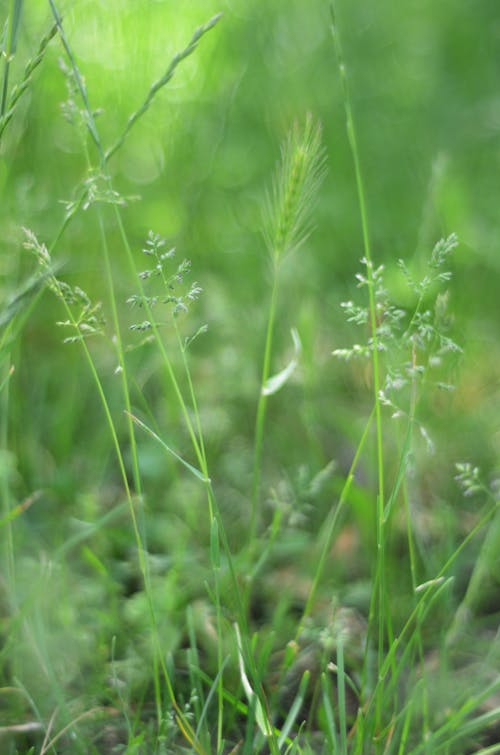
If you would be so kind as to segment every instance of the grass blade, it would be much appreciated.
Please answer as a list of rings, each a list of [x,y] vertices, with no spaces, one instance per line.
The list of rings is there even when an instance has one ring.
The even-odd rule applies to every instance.
[[[323,706],[325,716],[326,732],[332,752],[338,752],[338,745],[334,713],[332,703],[332,692],[330,678],[324,671],[321,675],[321,686]]]
[[[138,418],[129,412],[124,413],[141,429],[160,444],[163,448],[186,468],[196,477],[203,482],[208,484],[212,481],[207,477],[198,469],[185,460],[170,447],[150,428]]]
[[[278,746],[280,749],[284,745],[292,727],[294,724],[298,716],[303,705],[310,678],[310,673],[307,669],[303,675],[299,687],[299,689],[291,706],[289,712],[283,725],[281,731],[278,741]]]
[[[339,638],[337,646],[337,680],[338,700],[339,718],[340,740],[340,751],[343,755],[347,755],[347,732],[346,709],[345,684],[344,654],[343,649],[343,643],[341,638]]]

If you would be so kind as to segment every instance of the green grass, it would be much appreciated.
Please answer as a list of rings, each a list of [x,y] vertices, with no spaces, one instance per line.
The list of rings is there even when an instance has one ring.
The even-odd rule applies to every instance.
[[[251,3],[169,8],[154,4],[94,8],[5,2],[0,123],[3,247],[0,253],[0,543],[0,750],[7,753],[500,753],[498,606],[498,405],[495,401],[496,231],[489,194],[477,205],[467,182],[489,188],[494,164],[490,133],[457,129],[436,145],[434,122],[449,115],[433,93],[447,91],[445,107],[456,114],[461,105],[492,113],[489,71],[480,55],[463,92],[449,82],[462,80],[460,54],[470,43],[462,9],[447,14],[428,3],[416,12],[404,46],[397,33],[400,11],[321,3],[305,12],[300,3],[279,3],[258,13]],[[475,166],[466,165],[461,148],[476,154]]]

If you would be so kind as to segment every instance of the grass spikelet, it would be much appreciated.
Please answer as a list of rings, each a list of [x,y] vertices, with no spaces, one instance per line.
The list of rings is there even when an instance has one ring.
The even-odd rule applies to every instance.
[[[31,83],[34,73],[41,63],[44,57],[50,42],[57,32],[57,27],[54,23],[52,27],[42,39],[39,45],[36,55],[28,61],[25,67],[22,79],[13,87],[8,101],[3,105],[0,120],[0,139],[12,117],[21,98],[25,93]]]
[[[265,232],[266,241],[276,265],[285,254],[300,246],[306,239],[310,231],[309,215],[312,202],[325,173],[325,155],[321,143],[321,128],[319,123],[315,123],[309,113],[302,129],[297,122],[293,127],[282,149],[281,163],[274,181],[271,195],[268,199],[266,210],[267,214]]]
[[[106,151],[105,157],[106,163],[114,153],[121,147],[134,125],[149,108],[153,100],[160,90],[172,79],[179,64],[193,53],[196,49],[202,37],[216,25],[223,14],[219,13],[203,25],[196,29],[188,45],[181,51],[175,54],[170,63],[165,73],[162,77],[152,84],[144,101],[139,108],[130,115],[122,133],[115,143]]]

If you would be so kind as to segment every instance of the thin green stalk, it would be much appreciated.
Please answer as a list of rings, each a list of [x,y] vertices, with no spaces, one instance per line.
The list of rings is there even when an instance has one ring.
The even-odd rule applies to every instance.
[[[214,578],[215,600],[217,624],[217,654],[218,668],[222,670],[223,665],[222,636],[222,617],[220,589],[220,547],[218,522],[215,517],[211,522],[210,543],[210,557]],[[217,727],[216,752],[219,753],[222,748],[223,710],[224,706],[223,689],[223,677],[221,672],[218,676],[217,687],[217,698],[218,704]]]
[[[182,413],[198,463],[203,472],[208,471],[203,467],[207,464],[204,460],[190,414],[171,361],[169,357],[159,329],[156,323],[150,306],[147,301],[141,279],[138,277],[137,268],[132,250],[129,243],[119,208],[114,204],[114,213],[118,229],[131,271],[136,279],[139,292],[144,302],[144,310],[151,323],[151,328],[170,382]]]
[[[306,603],[296,634],[296,641],[302,630],[304,622],[311,612],[314,602],[317,590],[323,574],[327,558],[330,551],[337,524],[348,498],[351,486],[354,479],[354,475],[368,436],[375,412],[375,408],[373,408],[365,426],[363,433],[359,442],[352,462],[340,495],[339,500],[331,516],[323,528],[326,531],[320,533],[318,540],[323,543],[313,581],[308,596]]]
[[[286,255],[300,246],[310,234],[309,213],[325,172],[324,153],[321,144],[321,130],[308,114],[302,130],[296,123],[291,130],[287,142],[283,145],[281,163],[274,179],[273,190],[268,202],[266,224],[264,231],[272,266],[272,288],[267,321],[261,381],[255,424],[253,480],[250,522],[250,543],[254,542],[258,527],[264,433],[267,403],[266,385],[269,379],[276,314],[280,266]]]
[[[6,44],[3,50],[4,66],[4,72],[0,108],[0,117],[5,116],[7,102],[10,68],[12,60],[16,50],[18,33],[22,10],[22,0],[10,0],[9,7]]]
[[[337,676],[338,698],[339,732],[340,730],[340,751],[343,755],[347,755],[347,731],[346,710],[345,687],[344,652],[342,639],[340,636],[337,645]]]
[[[384,515],[385,504],[384,493],[384,466],[382,420],[380,396],[381,383],[379,357],[379,347],[377,327],[377,315],[374,286],[372,257],[365,192],[349,87],[338,28],[336,23],[335,0],[331,0],[332,25],[331,29],[340,72],[346,121],[347,135],[353,160],[360,215],[368,285],[369,311],[372,345],[373,388],[375,408],[377,467],[378,481],[376,538],[377,536],[377,560],[369,618],[369,626],[373,626],[375,618],[375,607],[377,607],[378,623],[378,665],[381,666],[383,661],[385,629],[391,632],[386,603],[385,556],[385,538]],[[377,723],[380,723],[382,702],[381,695],[377,711]]]
[[[3,133],[15,112],[18,102],[28,89],[35,71],[41,63],[50,42],[57,32],[57,27],[55,24],[42,39],[34,57],[29,60],[25,67],[22,78],[12,89],[6,105],[4,102],[0,115],[0,140]],[[7,88],[4,79],[4,91],[5,97]]]
[[[10,502],[10,489],[9,478],[8,459],[7,457],[2,461],[0,458],[0,492],[2,500],[2,511],[5,522],[3,535],[4,539],[5,555],[5,562],[4,566],[9,588],[14,595],[15,573],[14,544],[13,539],[12,522],[10,521],[9,514],[11,509]],[[0,452],[7,454],[8,448],[8,428],[9,406],[9,378],[12,373],[12,369],[8,359],[4,368],[6,372],[6,376],[2,382],[2,390],[0,393],[1,418],[0,423]]]
[[[255,437],[252,500],[250,522],[250,543],[254,542],[257,532],[260,488],[262,465],[264,431],[267,403],[267,398],[263,389],[270,375],[270,368],[278,288],[278,271],[276,265],[273,274],[273,281],[266,333],[261,380],[261,388],[259,394],[255,430]]]
[[[115,425],[102,383],[99,376],[93,358],[84,338],[80,341],[84,354],[86,360],[99,395],[115,450],[125,491],[133,513],[134,530],[136,529],[137,523],[132,495],[128,481],[124,460]],[[60,297],[68,317],[76,329],[77,325],[70,307],[64,299],[62,292]],[[58,286],[58,281],[54,277],[54,284]]]
[[[409,498],[406,477],[403,483],[403,498],[406,515],[407,537],[410,561],[410,571],[413,594],[417,595],[416,590],[418,585],[416,555],[414,537],[411,524],[411,514],[409,502]],[[416,631],[417,639],[417,650],[423,677],[422,690],[422,701],[421,705],[422,717],[422,739],[427,736],[429,729],[429,714],[427,685],[425,683],[425,664],[423,640],[420,630],[420,625],[417,625]],[[399,755],[405,752],[401,749]]]
[[[0,107],[0,119],[4,119],[6,112],[11,62],[16,49],[17,39],[22,9],[22,0],[10,0],[7,27],[7,36],[2,54],[4,62],[4,71]],[[15,571],[14,548],[12,526],[9,516],[10,506],[10,488],[8,476],[8,462],[6,458],[0,470],[0,492],[2,500],[2,510],[5,521],[5,527],[3,535],[5,539],[5,571],[8,577],[9,588],[14,589]],[[0,451],[7,452],[8,439],[9,379],[11,373],[10,358],[6,363],[6,375],[2,383],[2,389],[0,393],[1,411],[0,434]],[[7,329],[2,338],[1,346],[5,345],[10,329],[11,323],[8,323]]]
[[[211,529],[211,540],[216,540],[216,548],[211,547],[211,564],[214,580],[217,629],[217,652],[219,673],[216,681],[218,710],[217,719],[217,734],[216,753],[222,752],[223,741],[224,687],[223,669],[224,664],[222,640],[223,634],[223,624],[222,603],[220,591],[219,527],[219,522],[223,530],[223,525],[219,510],[210,484],[207,488],[207,496]],[[175,329],[180,350],[194,413],[200,452],[200,463],[206,478],[209,479],[209,472],[196,394],[192,380],[191,371],[187,360],[186,349],[182,342],[176,321]],[[232,561],[232,556],[229,550],[226,554],[228,561]],[[234,588],[240,590],[235,580]],[[219,516],[214,516],[216,510]]]
[[[364,712],[365,718],[373,705],[373,700],[376,699],[379,686],[384,682],[391,667],[396,653],[399,649],[414,623],[422,624],[429,609],[429,606],[449,583],[450,578],[443,582],[443,578],[465,547],[490,520],[495,514],[497,510],[496,506],[490,509],[475,525],[441,568],[434,579],[430,582],[422,585],[419,591],[421,595],[402,628],[389,648],[385,659],[380,669],[373,693]]]
[[[407,537],[410,560],[410,569],[413,594],[417,596],[417,568],[414,538],[412,528],[411,514],[408,494],[407,479],[405,475],[402,488],[407,524]],[[423,677],[421,686],[422,690],[422,701],[421,705],[422,713],[422,738],[426,739],[429,729],[429,704],[427,688],[425,677],[425,654],[422,636],[420,630],[420,624],[417,624],[416,631],[417,650]],[[408,420],[408,425],[407,438],[413,433],[418,399],[416,374],[413,370],[410,398],[410,408]],[[412,364],[414,368],[416,364],[416,354],[415,347],[413,344],[412,355]],[[420,306],[420,302],[416,306]]]
[[[120,323],[116,298],[114,282],[109,249],[102,214],[99,210],[98,217],[107,281],[112,313],[116,351],[119,361],[119,369],[122,386],[122,392],[126,409],[128,426],[128,433],[131,446],[131,453],[133,468],[134,484],[136,493],[140,498],[142,495],[142,486],[139,468],[135,432],[131,415],[131,404],[126,362],[124,355]]]
[[[136,494],[141,500],[142,492],[142,485],[139,467],[134,425],[131,416],[131,404],[127,369],[122,341],[121,328],[117,305],[114,280],[109,248],[101,209],[98,205],[97,214],[105,267],[108,292],[111,306],[116,351],[119,362],[119,369],[126,412],[133,470],[134,485]],[[87,145],[83,144],[88,170],[92,167]],[[100,148],[100,154],[104,153],[97,128],[95,132]],[[139,532],[138,522],[134,521],[134,532]],[[92,114],[89,110],[87,117],[92,119]],[[79,80],[83,81],[80,73]],[[88,98],[85,102],[87,108]],[[133,512],[133,519],[136,513]],[[76,67],[76,62],[72,62]]]
[[[180,350],[185,374],[188,384],[189,393],[193,410],[200,456],[199,457],[200,464],[202,471],[207,479],[210,479],[209,474],[208,462],[205,448],[204,439],[197,399],[187,358],[186,352],[186,348],[182,341],[179,330],[177,326],[177,322],[174,322],[178,346]],[[210,490],[208,490],[208,502],[210,523],[212,524],[214,517],[214,503],[210,494]]]
[[[98,132],[96,127],[94,115],[90,105],[85,85],[71,47],[65,33],[61,17],[55,4],[54,0],[49,0],[49,2],[59,34],[62,43],[67,57],[70,62],[73,73],[75,78],[75,82],[84,105],[87,117],[86,124],[91,135],[98,152],[101,164],[105,165],[105,158]]]

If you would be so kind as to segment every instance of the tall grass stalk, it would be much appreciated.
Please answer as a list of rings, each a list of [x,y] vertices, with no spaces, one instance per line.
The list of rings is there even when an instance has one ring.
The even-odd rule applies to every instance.
[[[353,459],[340,494],[338,502],[330,513],[322,527],[318,539],[320,549],[318,561],[301,619],[297,627],[296,636],[296,642],[306,619],[310,615],[325,568],[335,535],[346,505],[357,468],[369,435],[375,412],[374,408],[369,417],[360,440],[357,446]]]
[[[377,506],[377,557],[368,626],[372,627],[376,619],[378,626],[377,642],[379,667],[383,658],[386,629],[392,637],[391,624],[387,604],[387,594],[385,574],[385,528],[384,513],[385,507],[384,476],[383,428],[380,395],[381,385],[381,370],[379,362],[379,353],[377,311],[375,296],[374,273],[364,184],[350,93],[348,77],[342,49],[340,33],[336,17],[336,3],[332,0],[330,4],[332,21],[331,29],[341,80],[346,121],[347,134],[353,160],[360,214],[368,287],[370,328],[371,332],[371,350],[373,374],[373,387],[375,410],[376,444],[378,485]],[[377,721],[381,716],[380,706],[377,713]]]
[[[11,503],[10,478],[11,473],[8,452],[8,428],[9,406],[9,380],[13,372],[10,362],[6,359],[6,365],[1,367],[5,375],[2,382],[2,389],[0,393],[0,490],[2,509],[2,518],[4,525],[0,530],[4,544],[4,560],[3,568],[11,596],[15,595],[15,562],[13,532],[10,516],[12,509]]]
[[[260,490],[266,411],[269,392],[267,387],[271,371],[271,362],[278,296],[280,268],[286,256],[304,243],[310,231],[309,213],[325,172],[324,152],[321,143],[321,130],[309,114],[303,127],[295,123],[282,149],[281,162],[275,176],[273,187],[266,206],[265,238],[270,256],[272,282],[270,302],[268,313],[260,387],[255,426],[253,484],[250,523],[250,542],[254,541],[258,529],[260,509]]]
[[[22,0],[9,0],[9,10],[7,24],[7,31],[4,49],[2,50],[4,65],[4,70],[0,106],[0,117],[4,117],[6,113],[8,94],[10,69],[13,57],[16,51],[18,35],[19,31],[23,4]]]

